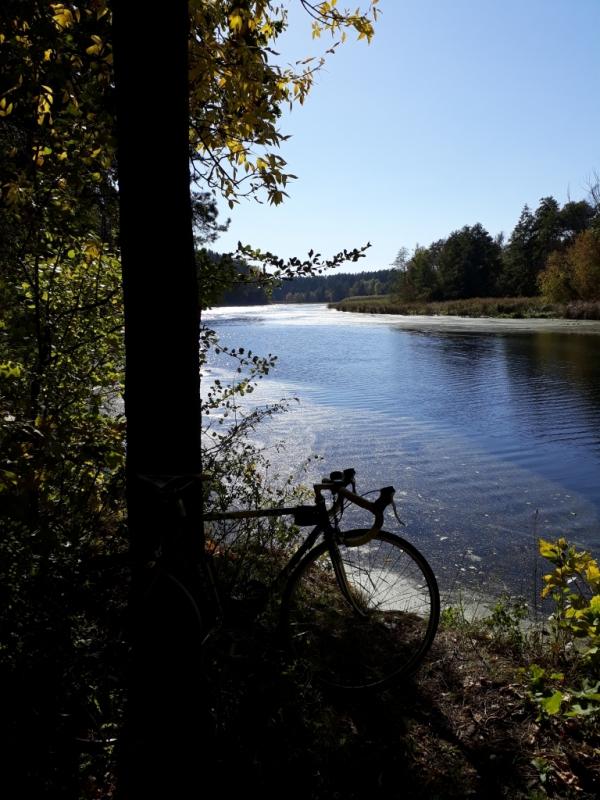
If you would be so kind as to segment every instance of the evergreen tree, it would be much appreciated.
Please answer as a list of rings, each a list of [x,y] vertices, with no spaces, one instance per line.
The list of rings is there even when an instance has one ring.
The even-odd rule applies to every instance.
[[[501,265],[500,259],[501,251],[499,246],[480,223],[473,226],[464,226],[461,230],[453,232],[444,243],[439,256],[439,280],[443,299],[455,299],[473,297],[485,297],[494,294]]]
[[[528,205],[525,205],[503,253],[502,266],[500,281],[500,293],[512,296],[529,296],[536,293],[536,279],[537,273],[534,266],[535,219]]]
[[[586,200],[567,202],[560,211],[561,231],[563,240],[567,243],[572,243],[579,234],[590,227],[595,215],[595,209],[593,205]]]

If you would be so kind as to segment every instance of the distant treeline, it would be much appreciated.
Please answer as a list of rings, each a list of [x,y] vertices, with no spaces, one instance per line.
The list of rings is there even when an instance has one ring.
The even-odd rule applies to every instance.
[[[396,303],[451,301],[473,298],[498,297],[542,297],[552,303],[600,301],[600,183],[590,190],[589,199],[568,202],[562,206],[551,196],[542,198],[534,212],[526,204],[514,229],[507,239],[502,233],[494,237],[479,223],[468,225],[425,247],[417,245],[411,253],[405,248],[400,249],[391,268],[361,273],[332,273],[327,275],[302,277],[282,282],[268,294],[260,272],[228,257],[202,250],[201,258],[220,262],[220,272],[223,276],[223,290],[219,292],[213,304],[230,305],[266,304],[271,302],[300,303],[330,303],[354,297],[390,295]],[[234,281],[235,288],[226,290]]]
[[[221,301],[222,305],[248,305],[273,303],[320,303],[333,302],[350,297],[368,295],[385,295],[391,292],[396,273],[393,267],[383,270],[355,273],[334,273],[324,276],[308,276],[282,282],[280,286],[273,289],[270,296],[260,284],[260,275],[256,277],[257,283],[240,283],[234,290],[224,293]]]

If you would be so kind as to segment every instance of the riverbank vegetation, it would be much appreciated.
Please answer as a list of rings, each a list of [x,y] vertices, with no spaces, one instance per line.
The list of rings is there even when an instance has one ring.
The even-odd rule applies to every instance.
[[[541,297],[514,297],[472,298],[443,301],[407,301],[397,300],[391,295],[386,296],[352,297],[336,303],[330,303],[329,307],[342,311],[381,314],[472,317],[476,318],[489,317],[513,319],[554,319],[559,318],[581,320],[600,320],[600,302],[573,301],[565,303],[550,302]]]
[[[396,274],[392,290],[387,297],[349,298],[333,306],[339,310],[378,313],[508,317],[555,317],[575,319],[599,319],[600,314],[600,189],[597,183],[591,189],[588,199],[567,202],[562,208],[553,197],[543,197],[534,213],[525,205],[515,227],[507,241],[501,235],[494,238],[479,224],[464,227],[426,247],[416,246],[412,254],[402,247],[394,262]]]

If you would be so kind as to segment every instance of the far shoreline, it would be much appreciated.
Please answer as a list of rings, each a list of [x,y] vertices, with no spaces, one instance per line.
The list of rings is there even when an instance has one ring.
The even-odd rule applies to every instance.
[[[328,305],[329,309],[386,318],[404,328],[416,328],[433,327],[448,330],[495,331],[555,331],[599,334],[600,330],[600,303],[577,301],[566,303],[549,303],[541,297],[494,297],[472,298],[444,301],[403,301],[388,296],[352,297]]]
[[[397,327],[408,330],[424,330],[473,333],[525,333],[548,332],[600,335],[600,320],[588,320],[557,318],[540,318],[533,317],[522,319],[495,317],[473,317],[442,315],[406,315],[386,313],[362,312],[353,310],[347,313],[360,314],[388,322]],[[347,309],[337,309],[330,304],[331,310],[348,311]]]

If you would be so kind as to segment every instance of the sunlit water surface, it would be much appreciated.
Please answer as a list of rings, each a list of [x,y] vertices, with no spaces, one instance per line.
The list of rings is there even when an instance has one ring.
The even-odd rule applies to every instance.
[[[535,565],[535,537],[563,535],[600,556],[600,339],[597,335],[543,330],[499,332],[492,323],[489,333],[479,322],[475,333],[466,321],[458,332],[432,322],[430,329],[408,330],[393,317],[344,314],[317,305],[219,308],[205,314],[202,320],[216,331],[225,346],[243,347],[261,355],[277,354],[277,367],[248,399],[249,406],[294,396],[290,411],[267,420],[256,431],[255,440],[265,448],[275,472],[290,474],[314,453],[323,457],[298,478],[307,484],[333,469],[355,467],[361,491],[392,484],[396,487],[405,535],[425,553],[444,587],[481,585],[495,593],[504,587],[531,598]],[[228,378],[228,364],[213,353],[203,380],[204,392],[214,377]],[[396,524],[391,516],[388,527],[394,531]]]

